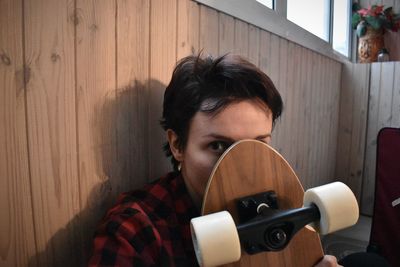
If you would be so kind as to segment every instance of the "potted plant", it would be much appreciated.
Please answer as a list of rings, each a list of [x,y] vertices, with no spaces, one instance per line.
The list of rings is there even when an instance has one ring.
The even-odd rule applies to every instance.
[[[383,49],[384,47],[383,35],[386,30],[389,30],[397,32],[400,28],[400,15],[393,12],[393,8],[391,7],[384,8],[384,5],[373,5],[363,9],[358,3],[354,3],[353,5],[352,26],[356,31],[359,38],[359,44],[358,49],[359,61],[363,63],[366,62],[372,62],[376,61],[379,50]]]

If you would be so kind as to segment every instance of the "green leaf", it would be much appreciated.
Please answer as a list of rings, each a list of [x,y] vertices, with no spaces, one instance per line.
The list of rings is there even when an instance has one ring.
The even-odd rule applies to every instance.
[[[352,17],[352,28],[355,29],[356,29],[357,25],[360,23],[361,19],[361,18],[360,14],[356,13],[354,13]]]
[[[367,30],[366,24],[364,23],[359,23],[357,27],[357,28],[356,32],[358,37],[361,37],[365,35]]]
[[[389,7],[387,8],[382,12],[386,15],[394,13],[393,12],[393,8],[391,7]]]
[[[353,3],[352,6],[352,11],[355,12],[356,12],[361,9],[361,7],[359,3]]]
[[[365,18],[366,21],[373,29],[378,30],[381,28],[381,19],[380,21],[379,17],[367,16]]]

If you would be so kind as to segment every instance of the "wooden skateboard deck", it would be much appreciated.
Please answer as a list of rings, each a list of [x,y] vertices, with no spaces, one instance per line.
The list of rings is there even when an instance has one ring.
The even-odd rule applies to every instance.
[[[202,206],[202,216],[224,210],[229,211],[237,224],[238,218],[235,203],[235,199],[271,190],[275,190],[280,209],[300,208],[303,204],[304,190],[298,178],[286,160],[275,150],[263,142],[252,140],[245,140],[237,143],[222,155],[214,168],[207,185]],[[293,238],[284,250],[276,252],[263,252],[249,256],[242,248],[242,255],[240,261],[223,266],[234,266],[259,267],[263,266],[284,267],[294,266],[299,267],[311,267],[318,263],[324,256],[319,236],[312,228],[307,226],[300,230]]]

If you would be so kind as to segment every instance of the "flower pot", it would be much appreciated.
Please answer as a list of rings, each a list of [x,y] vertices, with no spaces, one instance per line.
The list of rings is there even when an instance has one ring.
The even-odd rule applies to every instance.
[[[359,38],[358,53],[359,62],[361,63],[365,63],[376,62],[378,53],[383,47],[384,49],[384,44],[383,31],[381,30],[375,30],[371,27],[367,27],[367,30],[365,35]]]

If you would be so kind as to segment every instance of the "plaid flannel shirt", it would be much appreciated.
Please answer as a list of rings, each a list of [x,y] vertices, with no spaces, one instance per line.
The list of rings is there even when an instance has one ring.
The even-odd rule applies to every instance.
[[[109,210],[99,226],[95,234],[93,254],[89,263],[89,267],[100,266],[184,266],[198,266],[195,257],[190,231],[190,219],[199,215],[187,191],[181,175],[176,173],[170,173],[165,177],[147,186],[143,189],[122,194],[119,198],[117,204]]]

